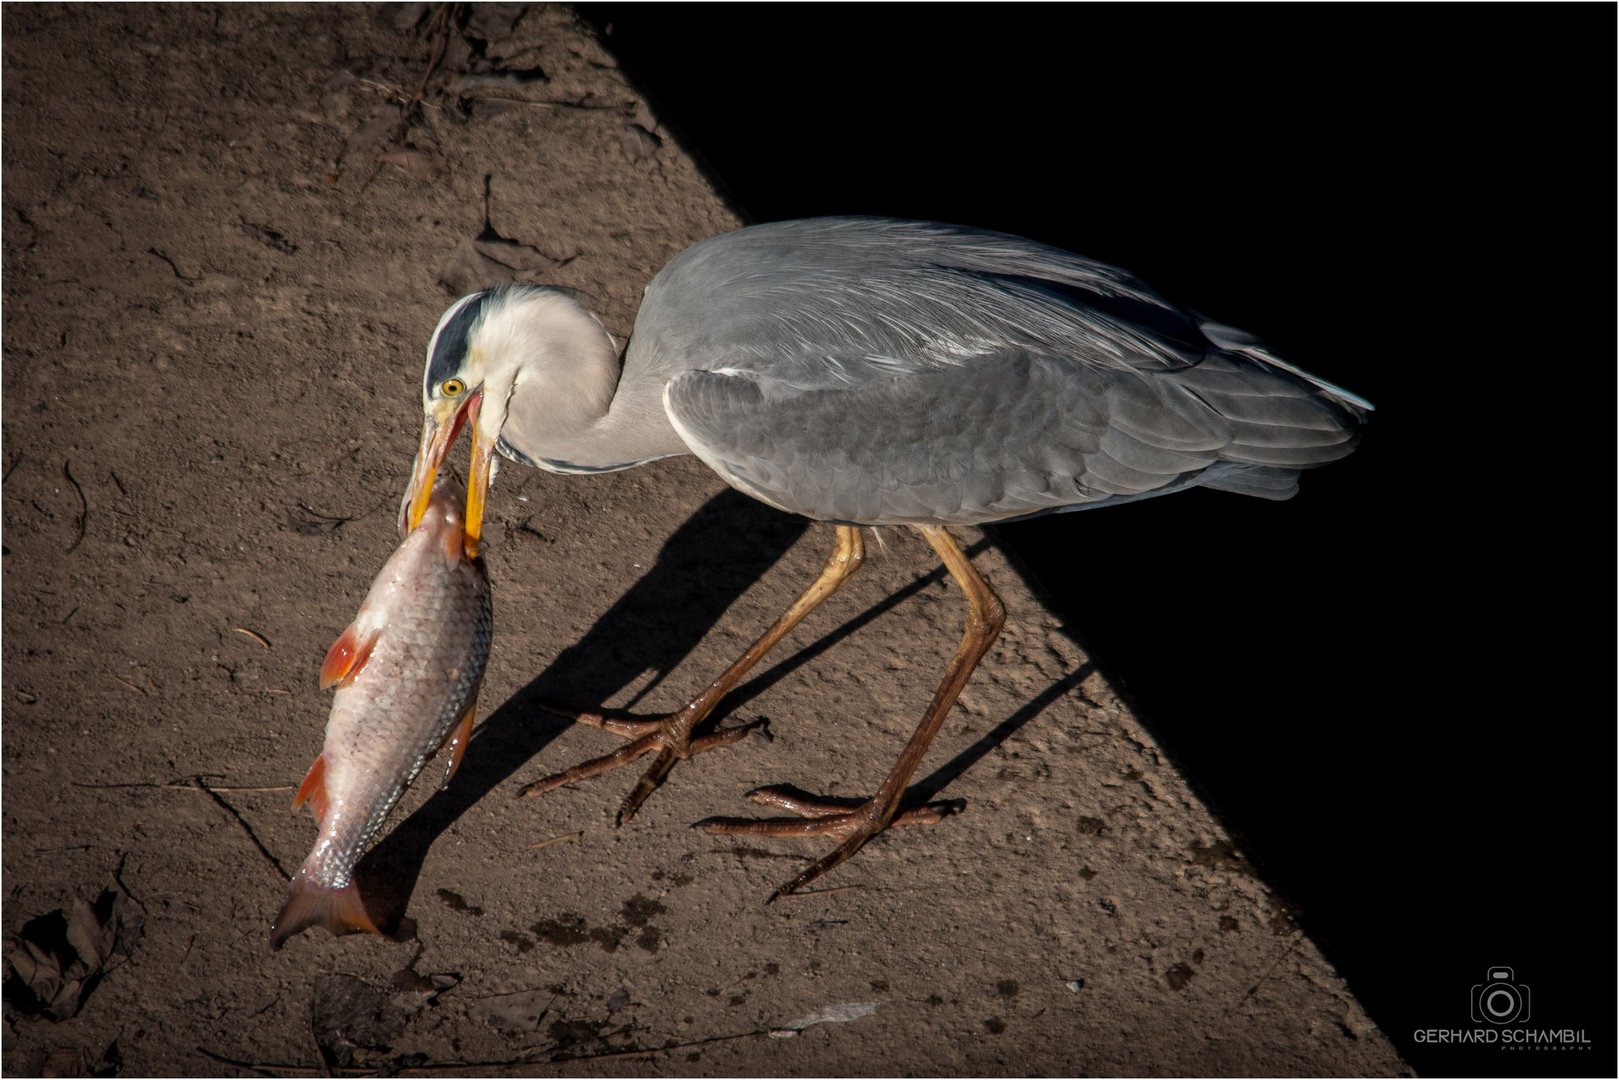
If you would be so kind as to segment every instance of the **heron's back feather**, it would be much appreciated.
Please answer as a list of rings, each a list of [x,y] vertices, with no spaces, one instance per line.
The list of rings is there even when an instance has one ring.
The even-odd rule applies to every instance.
[[[1274,357],[1253,337],[1178,308],[1123,271],[1015,237],[938,225],[870,219],[818,219],[755,227],[700,243],[675,259],[650,285],[626,362],[625,380],[663,380],[665,409],[682,440],[734,485],[770,503],[814,518],[865,524],[985,522],[1126,501],[1202,485],[1269,498],[1285,498],[1295,490],[1297,470],[1339,459],[1354,447],[1367,403]]]

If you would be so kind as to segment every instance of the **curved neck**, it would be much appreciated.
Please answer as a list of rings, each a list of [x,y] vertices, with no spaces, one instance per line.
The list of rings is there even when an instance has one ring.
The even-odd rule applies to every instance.
[[[567,294],[548,290],[529,290],[512,294],[474,330],[472,348],[488,373],[479,427],[509,457],[526,464],[561,472],[610,471],[689,451],[670,424],[662,406],[663,380],[622,373],[615,342],[596,318]]]

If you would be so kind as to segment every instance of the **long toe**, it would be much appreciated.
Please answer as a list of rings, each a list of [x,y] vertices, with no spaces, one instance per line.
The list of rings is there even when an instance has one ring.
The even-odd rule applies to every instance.
[[[713,749],[725,747],[739,741],[751,733],[758,732],[765,741],[773,741],[768,718],[760,717],[748,722],[722,728],[691,739],[686,756],[695,756]]]
[[[792,879],[776,889],[766,901],[767,904],[798,892],[811,882],[837,866],[855,854],[880,828],[868,831],[861,830],[848,837],[838,847],[814,863]]]
[[[626,738],[634,739],[665,729],[666,718],[639,718],[622,715],[614,715],[608,712],[576,709],[547,702],[539,702],[538,707],[548,713],[566,718],[571,721],[607,730]]]
[[[657,755],[650,767],[646,770],[623,801],[616,817],[616,824],[621,825],[630,820],[645,801],[664,781],[677,761],[682,760],[687,754],[665,746]]]
[[[758,819],[730,817],[710,817],[694,823],[693,827],[715,834],[789,837],[832,836],[843,839],[862,825],[861,816],[856,811],[805,817],[787,817]]]
[[[851,857],[872,837],[889,828],[903,825],[934,824],[959,811],[963,804],[958,801],[941,801],[914,808],[895,815],[885,821],[883,815],[875,810],[875,801],[860,811],[838,816],[849,820],[840,829],[827,831],[843,837],[839,846],[776,890],[768,899],[767,903],[798,892],[806,885]]]
[[[686,738],[675,732],[664,731],[654,739],[662,748],[656,758],[621,804],[615,823],[621,825],[633,817],[643,803],[664,781],[676,763],[707,751],[731,745],[756,730],[764,730],[768,735],[768,720],[760,718],[750,722],[723,729],[695,738]]]
[[[520,793],[526,797],[535,797],[628,764],[656,750],[657,757],[621,804],[616,821],[621,824],[633,817],[641,805],[662,783],[676,762],[715,749],[734,744],[756,730],[769,737],[768,720],[761,718],[693,737],[689,735],[689,717],[683,712],[659,719],[638,719],[610,716],[600,713],[570,713],[581,722],[620,734],[632,740],[614,752],[592,759],[528,785]]]
[[[755,819],[734,817],[711,817],[694,823],[693,827],[715,834],[788,837],[829,836],[839,841],[839,846],[774,892],[767,903],[801,890],[803,886],[852,856],[872,837],[890,827],[935,824],[961,811],[966,804],[961,800],[941,800],[893,813],[873,800],[860,801],[812,795],[790,785],[771,785],[747,792],[751,801],[785,810],[797,816]]]
[[[534,797],[600,774],[630,763],[659,747],[659,732],[652,732],[624,745],[612,753],[583,762],[564,771],[548,776],[525,787],[520,794],[525,797]]]

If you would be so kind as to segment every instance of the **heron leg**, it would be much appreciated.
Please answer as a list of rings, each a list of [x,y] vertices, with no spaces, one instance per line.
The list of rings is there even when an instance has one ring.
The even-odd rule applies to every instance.
[[[676,762],[708,750],[733,743],[764,722],[756,721],[692,738],[692,734],[722,700],[742,680],[756,663],[810,612],[835,591],[858,569],[864,559],[864,545],[858,526],[835,526],[835,545],[818,577],[774,624],[750,646],[745,653],[684,708],[658,721],[613,720],[598,714],[578,714],[579,719],[633,739],[616,751],[530,784],[522,793],[531,797],[600,774],[656,751],[655,759],[620,806],[617,818],[619,825],[628,820],[668,775]]]
[[[968,614],[963,638],[923,718],[874,797],[852,810],[831,801],[806,797],[785,787],[761,788],[749,794],[756,801],[789,810],[801,817],[758,820],[714,818],[698,822],[697,826],[716,833],[787,836],[830,835],[841,841],[837,847],[771,894],[770,902],[792,893],[851,857],[872,837],[891,825],[935,823],[954,811],[951,803],[935,803],[898,813],[906,787],[973,670],[994,642],[1005,622],[1005,605],[942,526],[918,526],[967,597]]]

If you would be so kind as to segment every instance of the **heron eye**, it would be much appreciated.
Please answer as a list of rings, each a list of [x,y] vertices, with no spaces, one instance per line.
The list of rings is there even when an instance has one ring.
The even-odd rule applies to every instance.
[[[465,384],[461,380],[452,378],[447,380],[440,384],[440,391],[443,396],[452,398],[461,395],[465,389]]]

